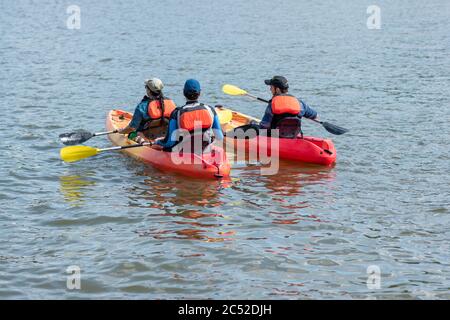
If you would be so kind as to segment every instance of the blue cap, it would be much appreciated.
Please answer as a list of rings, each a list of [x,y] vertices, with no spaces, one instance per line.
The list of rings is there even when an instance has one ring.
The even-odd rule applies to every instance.
[[[200,84],[197,80],[193,79],[188,79],[185,83],[183,93],[184,91],[184,95],[199,94],[201,90]]]

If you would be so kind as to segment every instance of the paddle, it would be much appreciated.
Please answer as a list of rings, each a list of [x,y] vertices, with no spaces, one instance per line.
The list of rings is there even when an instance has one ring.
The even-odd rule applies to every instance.
[[[240,88],[236,86],[228,84],[225,84],[222,89],[224,93],[231,95],[245,95],[255,99],[262,102],[268,103],[270,101],[255,96]],[[336,135],[340,135],[345,133],[349,130],[330,123],[308,118],[308,119],[321,124],[327,131],[331,133]]]
[[[73,162],[81,160],[85,158],[91,157],[96,155],[102,152],[111,151],[121,150],[126,149],[146,146],[150,146],[154,143],[148,142],[144,142],[146,143],[124,146],[120,146],[101,149],[91,147],[87,146],[71,146],[62,148],[60,152],[60,156],[63,161],[68,162]]]
[[[216,105],[216,109],[215,109],[218,116],[219,117],[220,125],[223,125],[229,123],[232,119],[233,115],[231,110],[219,108]]]
[[[60,134],[59,137],[62,143],[66,145],[75,145],[80,144],[92,138],[93,137],[110,134],[116,133],[119,131],[115,130],[106,132],[92,133],[82,129],[78,129],[80,130],[76,130],[73,132]]]

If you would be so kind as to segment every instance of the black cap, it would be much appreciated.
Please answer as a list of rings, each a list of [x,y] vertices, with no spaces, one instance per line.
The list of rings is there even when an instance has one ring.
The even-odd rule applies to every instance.
[[[282,76],[275,76],[271,79],[267,80],[264,81],[266,85],[271,85],[277,87],[281,89],[288,89],[289,87],[288,82],[286,78]]]

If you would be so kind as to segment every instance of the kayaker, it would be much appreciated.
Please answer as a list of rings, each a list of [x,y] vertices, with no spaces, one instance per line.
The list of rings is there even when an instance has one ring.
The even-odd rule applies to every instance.
[[[301,132],[301,118],[304,117],[318,120],[317,112],[302,101],[289,94],[288,93],[289,85],[287,79],[282,76],[275,76],[271,79],[265,80],[265,84],[270,86],[270,90],[272,94],[272,98],[269,102],[262,120],[259,125],[259,129],[280,129],[280,137],[282,130],[290,127],[295,132]],[[288,133],[290,130],[286,130]]]
[[[223,140],[223,135],[218,116],[214,108],[198,101],[201,93],[200,83],[194,79],[190,79],[185,82],[183,93],[187,100],[185,105],[176,109],[175,110],[170,117],[169,128],[164,139],[157,140],[156,144],[153,148],[161,148],[168,152],[182,140],[178,134],[177,136],[177,129],[183,129],[189,131],[192,137],[197,125],[200,125],[203,138],[202,148],[204,148],[212,143],[214,139]]]
[[[127,127],[119,130],[119,133],[126,134],[130,134],[131,132],[130,138],[134,139],[136,142],[141,143],[145,141],[145,131],[151,128],[159,127],[168,125],[169,119],[171,114],[176,107],[175,103],[170,99],[164,96],[162,90],[164,86],[162,81],[157,78],[152,78],[144,81],[146,92],[146,94],[136,108],[133,115],[132,119]]]

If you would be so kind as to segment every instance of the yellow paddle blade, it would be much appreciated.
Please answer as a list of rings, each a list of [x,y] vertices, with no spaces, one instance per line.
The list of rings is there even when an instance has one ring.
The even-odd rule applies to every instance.
[[[66,162],[73,162],[96,155],[99,151],[99,149],[90,147],[88,146],[70,146],[61,149],[60,154],[61,159]]]
[[[232,95],[246,95],[247,93],[245,90],[241,89],[238,87],[233,85],[227,84],[226,84],[222,87],[222,91],[227,94]]]
[[[221,125],[229,123],[232,119],[233,115],[231,110],[227,109],[216,109],[216,112],[219,118],[220,123]]]

